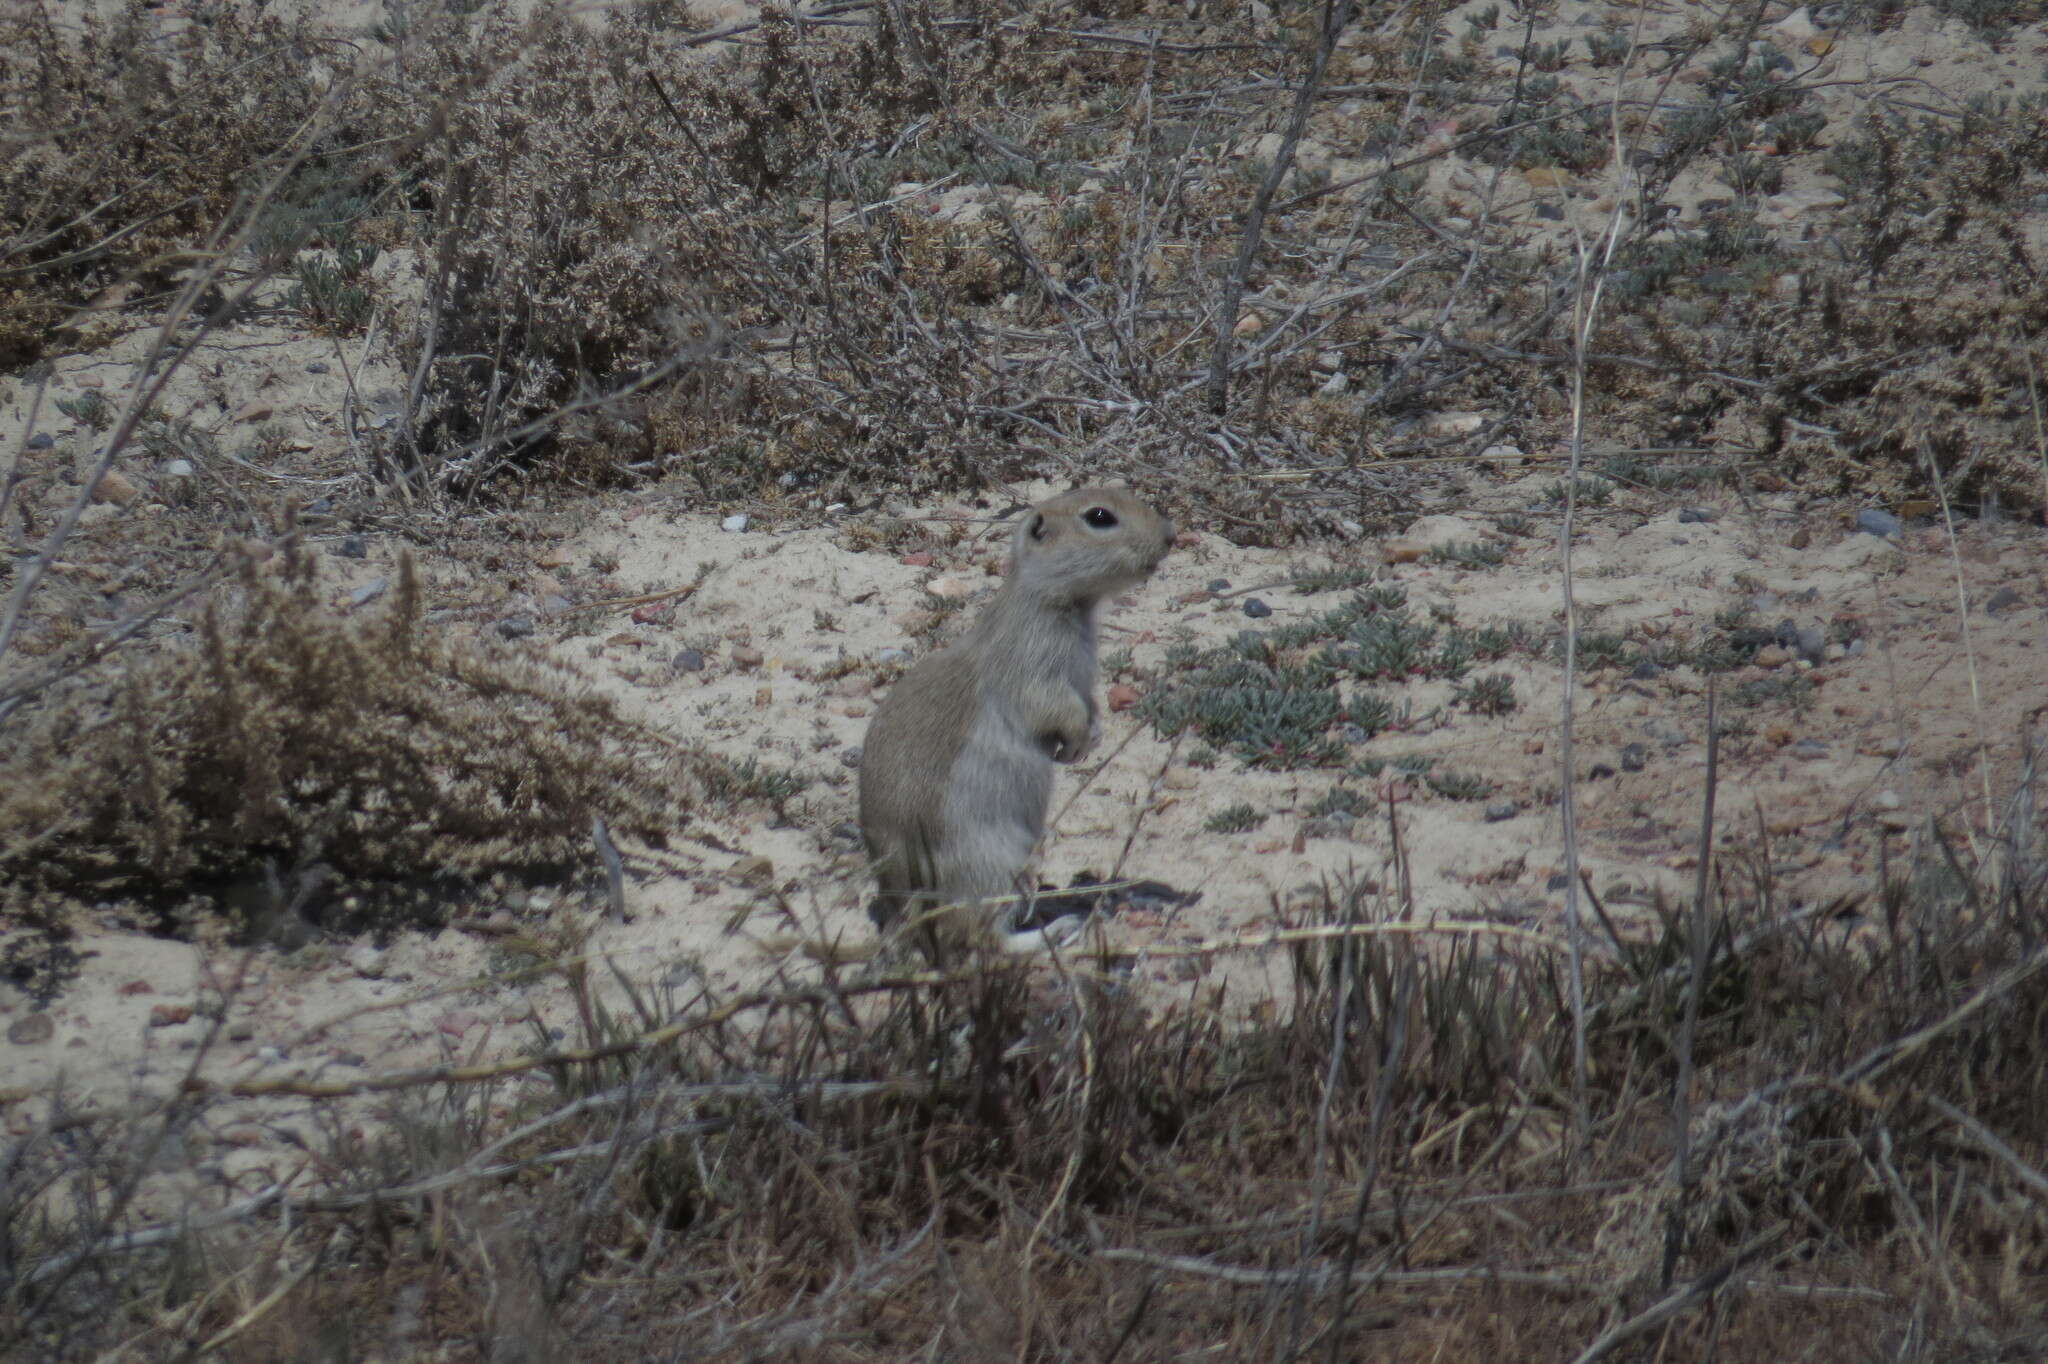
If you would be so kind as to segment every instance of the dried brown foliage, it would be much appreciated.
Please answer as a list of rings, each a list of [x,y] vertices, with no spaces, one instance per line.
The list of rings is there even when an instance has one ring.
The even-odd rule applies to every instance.
[[[0,18],[0,108],[7,110],[8,134],[0,144],[0,366],[15,367],[81,339],[59,325],[110,286],[153,294],[184,269],[238,195],[254,190],[275,157],[293,142],[320,101],[319,65],[346,59],[341,44],[255,7],[223,5],[205,21],[163,29],[138,0],[109,16],[90,6],[75,20],[53,5],[13,6]]]
[[[236,1358],[276,1358],[313,1339],[344,1356],[373,1347],[488,1359],[577,1348],[710,1359],[1181,1359],[1198,1346],[1236,1358],[1667,1359],[2020,1359],[2048,1344],[2043,1012],[2048,969],[2037,928],[2048,894],[2038,830],[2018,825],[1968,874],[1932,840],[1846,935],[1835,913],[1774,906],[1766,853],[1727,852],[1698,967],[1681,913],[1655,941],[1624,944],[1592,978],[1592,1142],[1576,1146],[1569,1111],[1570,1024],[1558,960],[1468,940],[1432,948],[1392,938],[1297,943],[1287,1004],[1241,1019],[1200,983],[1177,1008],[1149,1011],[1109,963],[1077,958],[1058,983],[1006,969],[946,977],[783,983],[733,998],[700,984],[630,997],[609,1014],[581,965],[563,966],[596,1055],[521,1062],[554,1085],[486,1092],[421,1076],[398,1088],[368,1136],[329,1098],[319,1181],[292,1189],[293,1215],[244,1211],[245,1249],[206,1249],[201,1229],[131,1247],[93,1241],[135,1227],[81,1201],[46,1225],[5,1204],[21,1248],[10,1288],[0,1261],[0,1343],[55,1359],[87,1356],[121,1310],[172,1277],[239,1264],[276,1298],[250,1321],[225,1300],[132,1323],[164,1348],[234,1327]],[[119,1124],[75,1118],[68,1151],[55,1124],[16,1144],[10,1166],[26,1183],[69,1160],[116,1161]],[[1672,1100],[1687,993],[1699,1000],[1684,1164],[1675,1166]],[[1390,908],[1353,892],[1302,905],[1307,924],[1383,923]],[[156,1121],[190,1141],[207,1125],[205,1099]],[[287,1286],[281,1266],[321,1246],[320,1272]]]
[[[162,893],[191,878],[226,879],[273,862],[288,868],[321,862],[347,877],[382,880],[470,874],[497,868],[561,868],[590,857],[590,818],[601,815],[621,831],[657,843],[682,826],[686,804],[681,774],[671,770],[671,751],[625,721],[565,666],[461,643],[422,623],[410,561],[405,560],[390,608],[343,617],[325,605],[309,558],[289,549],[275,566],[245,568],[238,606],[209,605],[191,645],[132,659],[125,676],[70,688],[9,719],[0,771],[0,904],[49,889],[87,896]]]

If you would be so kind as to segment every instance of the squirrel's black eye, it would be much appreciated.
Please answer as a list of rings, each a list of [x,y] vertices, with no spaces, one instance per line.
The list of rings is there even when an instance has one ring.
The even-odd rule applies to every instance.
[[[1114,513],[1106,507],[1098,506],[1088,509],[1083,515],[1083,520],[1089,525],[1098,529],[1107,529],[1118,525],[1118,519]]]

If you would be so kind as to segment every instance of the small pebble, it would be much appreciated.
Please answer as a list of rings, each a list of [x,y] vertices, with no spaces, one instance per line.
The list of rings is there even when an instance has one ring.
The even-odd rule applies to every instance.
[[[387,578],[380,576],[355,590],[351,595],[352,607],[359,608],[377,599],[386,591],[388,584]]]
[[[1808,738],[1792,745],[1789,751],[1794,758],[1810,761],[1826,757],[1828,752],[1826,744]]]
[[[858,769],[862,760],[863,752],[862,746],[855,745],[843,749],[839,755],[839,761],[850,769]]]
[[[369,944],[358,944],[344,953],[344,960],[361,976],[375,978],[383,975],[389,954]]]
[[[1372,736],[1360,725],[1353,723],[1347,723],[1340,729],[1340,736],[1343,742],[1349,745],[1363,744],[1369,741]]]
[[[1823,651],[1823,661],[1834,662],[1843,660],[1847,655],[1847,650],[1840,643],[1829,643]]]
[[[1757,650],[1753,661],[1757,667],[1765,669],[1776,669],[1791,661],[1792,655],[1785,649],[1775,644],[1768,644]]]
[[[191,478],[195,472],[193,464],[188,460],[181,458],[174,458],[161,465],[161,475],[168,479],[180,479]]]
[[[535,633],[536,625],[533,616],[523,613],[504,618],[497,623],[497,630],[504,638],[513,639],[527,638]]]
[[[1244,613],[1249,617],[1255,619],[1261,619],[1269,617],[1272,613],[1272,608],[1258,598],[1247,598],[1244,604]]]
[[[1682,508],[1676,517],[1680,524],[1709,524],[1718,520],[1718,513],[1710,508]]]
[[[764,655],[759,649],[746,645],[739,645],[732,648],[730,656],[735,667],[742,670],[751,670],[759,667],[764,660]]]
[[[327,496],[316,499],[304,508],[304,514],[315,516],[322,516],[330,514],[333,509],[333,500]]]
[[[1854,527],[1856,531],[1888,538],[1898,535],[1901,528],[1900,520],[1890,513],[1876,509],[1865,509],[1858,512]]]
[[[1206,590],[1213,593],[1219,593],[1229,590],[1231,585],[1230,580],[1221,577],[1210,580],[1206,585]]]
[[[723,519],[721,523],[721,530],[730,533],[744,532],[748,527],[750,518],[744,514],[736,514]]]
[[[1987,614],[1995,615],[2019,603],[2021,599],[2019,593],[2009,586],[2001,586],[1986,602],[1984,608]]]
[[[1349,839],[1357,820],[1354,816],[1333,813],[1305,821],[1301,827],[1303,836],[1314,839]]]
[[[340,557],[356,559],[367,558],[368,542],[365,536],[359,535],[349,535],[343,537],[335,553]]]
[[[308,374],[323,375],[329,372],[329,367],[325,362],[315,361],[307,364],[304,369]]]
[[[1646,659],[1639,661],[1630,674],[1631,679],[1645,681],[1657,679],[1663,675],[1664,669],[1653,661]]]
[[[27,449],[33,451],[39,451],[51,449],[55,440],[49,433],[39,432],[29,438],[25,445]]]
[[[697,672],[703,670],[707,661],[701,649],[685,648],[678,651],[671,660],[671,667],[677,672]]]
[[[558,594],[551,594],[542,598],[539,604],[543,614],[550,616],[556,616],[571,610],[573,605],[568,597]]]
[[[1588,769],[1588,779],[1593,780],[1599,780],[1613,778],[1616,774],[1616,769],[1611,765],[1604,763],[1595,763]]]
[[[1846,649],[1846,655],[1851,658],[1863,657],[1866,651],[1866,640],[1860,637],[1850,642]]]
[[[876,657],[878,662],[888,664],[908,662],[911,657],[910,650],[893,646],[884,648],[878,651]]]
[[[1484,814],[1485,820],[1490,823],[1501,822],[1514,818],[1519,812],[1520,806],[1510,799],[1487,804]]]
[[[1807,627],[1797,630],[1795,644],[1802,657],[1811,662],[1821,662],[1824,658],[1829,644],[1825,631],[1817,627]]]
[[[1620,761],[1622,771],[1637,772],[1644,770],[1648,760],[1646,747],[1640,743],[1630,743],[1621,750]]]
[[[1774,642],[1770,631],[1754,626],[1743,626],[1729,632],[1729,643],[1731,648],[1739,651],[1752,652]]]
[[[1687,741],[1686,734],[1682,728],[1668,720],[1654,719],[1645,723],[1643,727],[1645,733],[1654,741],[1667,748],[1682,747]]]
[[[1882,790],[1874,798],[1874,802],[1880,809],[1889,810],[1900,809],[1903,803],[1902,798],[1893,790]]]
[[[9,1026],[7,1036],[11,1044],[21,1046],[36,1045],[49,1040],[54,1035],[54,1022],[48,1013],[36,1012],[19,1019]]]

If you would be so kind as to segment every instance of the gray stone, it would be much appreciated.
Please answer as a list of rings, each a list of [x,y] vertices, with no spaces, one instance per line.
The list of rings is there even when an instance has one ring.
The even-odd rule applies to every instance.
[[[1682,524],[1709,524],[1718,520],[1718,512],[1709,508],[1690,507],[1679,510],[1677,517],[1678,522]]]
[[[743,513],[725,517],[721,522],[721,530],[730,533],[738,533],[746,531],[749,525],[749,517]]]
[[[1858,512],[1855,522],[1855,531],[1887,538],[1894,537],[1900,533],[1901,523],[1897,517],[1885,511],[1867,508]]]
[[[1630,743],[1622,749],[1619,757],[1622,770],[1630,772],[1640,772],[1646,767],[1648,759],[1647,749],[1640,743]]]
[[[519,639],[532,636],[536,629],[536,622],[531,615],[522,613],[506,617],[497,622],[497,630],[506,639]]]
[[[360,608],[379,598],[387,590],[388,582],[386,577],[380,576],[355,590],[351,595],[351,605],[355,608]]]
[[[908,662],[912,656],[910,650],[904,648],[891,646],[879,650],[876,655],[878,662],[886,664],[903,663]]]
[[[1654,718],[1643,722],[1643,731],[1648,738],[1666,748],[1674,748],[1682,746],[1688,741],[1685,731],[1672,721],[1662,718]]]
[[[1826,632],[1818,627],[1805,627],[1796,632],[1796,646],[1800,654],[1810,662],[1818,663],[1824,660],[1828,644]]]
[[[677,672],[698,672],[704,669],[707,659],[702,651],[694,648],[686,648],[678,651],[671,660],[671,667]]]
[[[1230,579],[1220,577],[1210,580],[1206,585],[1206,590],[1213,593],[1220,593],[1229,590],[1231,586]]]
[[[1514,818],[1520,811],[1518,803],[1510,799],[1487,804],[1484,814],[1486,821],[1490,823],[1503,821]]]
[[[1324,839],[1350,839],[1357,817],[1344,814],[1333,813],[1304,821],[1302,831],[1307,838]]]
[[[1805,761],[1811,761],[1827,757],[1829,751],[1826,745],[1816,740],[1807,739],[1792,745],[1789,751],[1793,757]]]
[[[49,1040],[54,1034],[54,1021],[46,1012],[35,1012],[17,1020],[9,1026],[7,1033],[8,1040],[12,1045],[23,1046],[38,1045]]]
[[[842,764],[850,769],[858,769],[861,763],[864,751],[862,746],[855,745],[845,748],[839,755],[839,760]]]
[[[359,535],[349,535],[343,537],[335,552],[340,557],[356,559],[363,559],[367,557],[368,545],[366,537]]]
[[[1986,613],[1995,615],[2021,602],[2020,594],[2009,586],[2002,586],[1986,601],[1984,609]]]
[[[54,444],[54,438],[48,432],[39,432],[29,438],[26,444],[26,449],[33,451],[41,451],[50,449]]]
[[[1246,599],[1243,609],[1247,616],[1254,619],[1262,619],[1271,616],[1272,612],[1271,607],[1256,597]]]

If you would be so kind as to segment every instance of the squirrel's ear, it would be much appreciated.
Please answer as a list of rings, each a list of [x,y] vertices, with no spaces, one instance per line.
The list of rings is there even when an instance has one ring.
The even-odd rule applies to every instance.
[[[1034,512],[1028,525],[1027,534],[1034,540],[1041,540],[1044,536],[1046,527],[1043,515],[1038,513]]]

